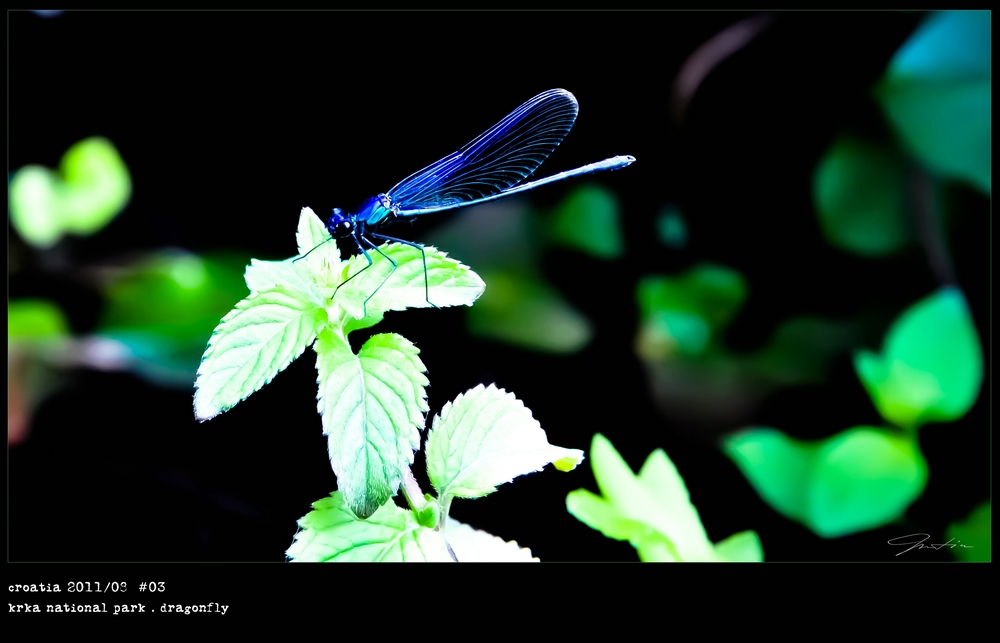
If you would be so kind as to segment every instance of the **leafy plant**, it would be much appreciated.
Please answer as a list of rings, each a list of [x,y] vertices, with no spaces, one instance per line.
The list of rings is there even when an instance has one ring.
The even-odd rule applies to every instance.
[[[603,497],[584,489],[575,490],[567,496],[567,507],[570,513],[589,526],[616,540],[628,540],[638,552],[640,559],[647,562],[762,562],[763,554],[759,538],[754,531],[741,532],[715,544],[709,540],[696,509],[690,501],[686,486],[673,463],[662,449],[657,449],[647,459],[639,473],[635,475],[607,438],[597,433],[593,439],[590,455],[592,468]]]
[[[552,446],[529,410],[513,395],[493,386],[478,386],[445,405],[434,421],[426,442],[427,473],[438,495],[423,494],[410,470],[423,426],[428,380],[416,346],[394,333],[373,335],[356,354],[347,339],[350,332],[378,324],[388,311],[416,307],[472,305],[486,287],[476,273],[432,247],[425,247],[427,288],[421,250],[393,242],[380,247],[370,266],[362,254],[343,262],[321,221],[308,207],[302,210],[297,233],[300,257],[283,261],[252,261],[244,276],[251,292],[215,329],[198,372],[194,401],[195,417],[204,421],[226,410],[266,384],[311,345],[317,354],[318,406],[339,491],[313,505],[314,510],[298,521],[301,529],[286,555],[293,560],[390,560],[525,559],[525,553],[515,545],[497,543],[495,537],[464,527],[447,517],[453,499],[485,496],[503,483],[552,463],[560,470],[571,470],[584,458],[581,451]],[[388,502],[402,486],[409,509]]]
[[[882,356],[860,350],[855,357],[855,369],[881,416],[896,427],[887,429],[860,425],[820,441],[806,442],[795,440],[774,428],[754,427],[728,437],[722,446],[766,502],[779,512],[810,527],[816,534],[831,538],[877,527],[897,519],[925,488],[929,469],[917,442],[916,428],[928,421],[956,421],[972,407],[981,387],[983,372],[981,349],[964,297],[956,288],[944,288],[907,309],[888,331]]]

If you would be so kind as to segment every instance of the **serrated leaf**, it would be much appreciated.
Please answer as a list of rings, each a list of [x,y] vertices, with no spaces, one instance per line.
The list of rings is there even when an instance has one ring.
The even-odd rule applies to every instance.
[[[419,526],[412,512],[402,509],[391,503],[382,506],[365,520],[360,520],[348,506],[342,493],[334,492],[331,496],[313,504],[314,509],[298,521],[300,529],[286,554],[291,561],[302,562],[448,562],[452,560],[441,532]]]
[[[298,294],[279,290],[270,290],[252,294],[237,304],[236,308],[224,317],[213,333],[197,374],[194,404],[196,417],[201,421],[209,419],[233,406],[266,384],[312,343],[325,320],[325,311]]]
[[[740,539],[738,546],[723,540],[717,547],[709,541],[697,511],[691,503],[683,480],[664,451],[658,449],[651,454],[637,477],[606,438],[597,433],[593,440],[590,455],[592,468],[603,498],[581,489],[570,493],[567,498],[567,509],[578,519],[608,536],[620,540],[628,539],[638,551],[641,561],[678,561],[763,560],[762,553],[756,559],[752,548]]]
[[[479,385],[448,403],[434,419],[425,449],[429,477],[440,498],[456,497],[475,498],[494,492],[498,485],[511,481],[514,477],[541,470],[545,465],[559,460],[570,459],[578,463],[583,460],[583,451],[549,445],[544,431],[528,409],[513,395],[491,385],[487,387]]]
[[[303,266],[312,275],[317,287],[331,291],[325,294],[332,297],[332,291],[344,279],[341,275],[343,264],[336,241],[331,237],[322,220],[308,207],[304,207],[301,211],[296,233],[297,246],[299,254],[292,262]]]
[[[894,323],[887,334],[881,356],[863,350],[854,357],[858,375],[879,411],[885,419],[903,428],[912,429],[930,421],[953,421],[961,417],[972,407],[980,391],[983,375],[983,361],[979,340],[962,292],[954,288],[944,288],[909,308]]]
[[[343,336],[324,330],[316,343],[319,382],[318,409],[322,416],[332,466],[338,480],[338,487],[351,509],[362,518],[370,516],[397,491],[402,478],[402,470],[413,462],[413,452],[419,447],[420,433],[427,408],[425,367],[417,356],[419,351],[411,342],[396,334],[382,334],[371,337],[356,356]]]
[[[344,274],[345,279],[349,278],[333,299],[358,320],[373,319],[367,326],[377,323],[385,312],[410,308],[443,307],[461,305],[471,306],[484,291],[485,285],[480,277],[468,267],[429,245],[424,248],[426,259],[426,286],[423,257],[420,249],[404,244],[388,243],[379,247],[380,252],[369,250],[372,261],[371,268],[363,254],[352,257]],[[395,270],[389,258],[397,264]]]
[[[530,549],[521,547],[515,541],[505,541],[498,537],[483,531],[475,529],[468,525],[449,518],[446,526],[445,537],[455,554],[459,562],[539,562],[538,558],[532,557]]]
[[[734,461],[764,500],[783,515],[804,524],[822,537],[833,538],[881,526],[897,519],[922,492],[927,481],[927,464],[911,435],[902,435],[871,427],[859,426],[822,440],[807,442],[794,440],[773,429],[765,428],[748,429],[726,439],[723,446],[725,452]]]
[[[319,307],[324,307],[327,302],[309,271],[309,268],[293,259],[287,259],[283,261],[267,261],[251,259],[251,263],[246,269],[244,276],[247,285],[251,292],[260,292],[270,290],[281,290],[292,293],[305,299]]]

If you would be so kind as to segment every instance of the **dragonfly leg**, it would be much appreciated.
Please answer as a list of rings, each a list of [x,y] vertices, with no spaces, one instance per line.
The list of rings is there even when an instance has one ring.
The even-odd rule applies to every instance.
[[[341,287],[342,287],[351,280],[359,275],[373,265],[373,261],[368,253],[360,243],[356,237],[352,236],[359,249],[368,261],[368,265],[347,278],[342,283],[338,285],[334,292],[333,296],[334,298]],[[364,312],[366,316],[366,309]]]
[[[423,245],[418,243],[405,240],[371,232],[370,231],[371,236],[389,241],[400,243],[419,249],[422,255],[424,276],[425,278],[425,298],[428,304],[434,308],[439,309],[439,307],[429,300],[429,288],[426,261],[426,257]]]
[[[393,265],[392,269],[379,285],[366,299],[363,305],[364,314],[367,315],[366,309],[367,303],[380,289],[398,267],[398,264],[370,240],[364,236],[359,234],[360,240],[365,242],[373,249],[381,255]],[[370,256],[368,261],[371,262]],[[367,266],[370,267],[371,263]],[[367,253],[365,253],[367,258]]]
[[[331,237],[317,245],[312,248],[304,254],[294,259],[293,258],[293,263],[305,258],[315,250],[326,243],[334,239]]]

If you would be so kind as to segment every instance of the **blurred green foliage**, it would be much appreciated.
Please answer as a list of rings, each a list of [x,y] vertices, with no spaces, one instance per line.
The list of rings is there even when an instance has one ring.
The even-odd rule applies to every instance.
[[[467,311],[468,328],[471,334],[502,340],[521,347],[552,353],[572,353],[586,345],[591,339],[593,332],[590,322],[562,298],[556,290],[531,271],[503,270],[480,271],[489,287],[476,305]]]
[[[64,337],[68,336],[68,325],[62,312],[55,304],[46,300],[34,299],[21,299],[8,302],[8,341],[22,341],[43,340]]]
[[[177,250],[162,250],[123,269],[106,273],[102,289],[106,302],[97,335],[119,342],[129,349],[132,367],[137,373],[162,384],[190,387],[193,382],[206,342],[219,320],[246,292],[243,273],[247,260],[243,254],[218,253],[199,256]]]
[[[72,146],[61,159],[59,173],[41,166],[31,165],[20,169],[12,177],[9,186],[9,207],[11,223],[24,240],[38,248],[50,248],[66,233],[89,235],[99,231],[123,210],[131,194],[131,178],[127,167],[113,144],[105,138],[93,137],[81,141]]]
[[[624,242],[619,222],[620,214],[620,206],[617,197],[610,191],[597,184],[584,184],[574,189],[554,210],[547,219],[550,239],[555,243],[576,249],[601,259],[617,259],[624,253]]]
[[[747,286],[744,278],[737,272],[722,266],[711,264],[700,264],[678,277],[648,277],[640,281],[637,288],[641,325],[638,343],[640,355],[651,358],[664,358],[675,354],[698,355],[710,349],[711,342],[732,318],[746,299]]]
[[[987,501],[975,508],[965,520],[951,524],[947,530],[946,537],[957,541],[951,550],[957,559],[966,562],[991,562],[991,502]],[[962,548],[958,543],[968,546]]]
[[[888,332],[881,356],[864,350],[855,355],[855,365],[859,376],[880,413],[886,420],[900,427],[912,430],[929,421],[947,422],[957,420],[971,408],[979,394],[983,376],[983,359],[977,335],[965,298],[957,288],[944,288],[912,306],[899,317]]]
[[[900,154],[890,146],[874,144],[855,137],[841,136],[826,152],[815,173],[813,191],[817,210],[825,236],[830,243],[840,248],[869,256],[890,253],[900,248],[910,240],[911,234],[905,214],[906,194],[904,161]]]
[[[643,562],[762,562],[764,555],[756,532],[747,531],[736,534],[715,545],[709,540],[697,510],[691,503],[685,483],[672,462],[662,449],[655,450],[647,459],[637,476],[608,440],[600,434],[595,434],[589,455],[595,478],[603,496],[599,496],[585,489],[576,490],[567,495],[567,510],[580,520],[610,538],[630,541]]]
[[[636,295],[640,312],[640,325],[636,339],[636,351],[647,367],[655,400],[668,417],[710,428],[727,428],[744,420],[765,397],[777,388],[823,381],[830,358],[850,346],[855,333],[854,323],[804,316],[785,320],[761,349],[739,355],[726,347],[724,340],[725,331],[749,295],[745,277],[730,268],[713,264],[701,264],[678,276],[651,276],[640,280]]]
[[[991,193],[991,13],[984,11],[952,11],[933,14],[897,52],[876,89],[876,95],[894,129],[907,149],[924,164],[943,176],[965,181],[987,194]]]
[[[539,352],[570,354],[583,349],[592,338],[593,329],[589,320],[561,297],[542,275],[539,266],[542,254],[552,246],[569,247],[599,259],[616,259],[625,251],[620,224],[620,206],[614,194],[597,184],[584,184],[575,188],[551,211],[532,217],[521,201],[513,200],[480,206],[457,214],[452,222],[429,235],[431,245],[448,248],[451,255],[476,268],[490,286],[468,313],[468,328],[471,333]]]
[[[884,525],[898,518],[923,491],[928,477],[927,464],[913,437],[873,427],[858,426],[822,440],[810,442],[798,441],[772,428],[750,428],[728,437],[723,442],[723,450],[737,465],[761,497],[778,512],[807,526],[820,536],[833,538]]]

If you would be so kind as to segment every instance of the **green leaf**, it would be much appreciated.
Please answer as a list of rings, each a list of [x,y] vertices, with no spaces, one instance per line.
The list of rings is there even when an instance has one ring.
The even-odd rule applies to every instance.
[[[842,249],[869,256],[891,253],[903,247],[910,239],[911,235],[905,213],[906,183],[904,161],[894,149],[848,136],[840,136],[826,152],[815,172],[813,183],[814,201],[825,236],[830,243]]]
[[[946,531],[946,537],[956,546],[950,549],[958,560],[968,562],[991,562],[991,500],[976,507],[964,521],[959,521],[951,524]]]
[[[382,506],[365,520],[359,519],[348,506],[342,493],[334,492],[331,496],[313,504],[314,509],[298,521],[300,529],[286,554],[290,560],[298,562],[448,562],[452,560],[442,533],[417,524],[414,514],[391,503]]]
[[[710,347],[713,337],[723,329],[740,308],[747,295],[746,281],[738,272],[713,264],[702,264],[677,277],[646,277],[640,281],[637,291],[641,322],[637,343],[640,354],[649,359],[666,359],[676,354],[697,355],[704,353]]]
[[[483,297],[468,312],[469,331],[474,335],[487,337],[530,349],[559,354],[566,354],[579,351],[588,344],[593,334],[590,322],[580,313],[563,300],[556,290],[531,273],[519,270],[496,270],[484,273],[490,285]]]
[[[725,439],[723,450],[738,466],[762,498],[776,510],[791,519],[801,522],[824,538],[834,538],[885,525],[899,518],[924,489],[927,478],[927,465],[912,436],[895,434],[878,428],[859,426],[823,440],[812,442],[796,441],[773,429],[763,428],[748,429]]]
[[[990,11],[954,11],[933,14],[896,53],[875,92],[888,119],[907,148],[922,161],[942,175],[967,181],[989,195],[991,187],[991,16]]]
[[[319,308],[299,292],[276,289],[252,294],[237,304],[236,308],[224,317],[213,333],[197,374],[194,404],[196,417],[201,421],[209,419],[233,406],[267,383],[310,345],[326,320],[325,311]]]
[[[60,163],[61,177],[45,167],[28,166],[18,171],[11,180],[9,188],[11,223],[28,243],[41,248],[51,247],[64,233],[93,234],[108,224],[125,207],[131,192],[131,179],[127,168],[114,146],[105,138],[93,137],[78,142],[67,151]]]
[[[370,268],[364,254],[351,257],[348,268],[344,272],[344,279],[348,279],[334,297],[334,302],[360,322],[350,329],[368,327],[380,321],[385,312],[410,308],[424,308],[431,307],[427,300],[437,307],[461,305],[471,306],[484,291],[485,285],[480,277],[466,266],[430,245],[423,248],[426,255],[426,285],[423,259],[420,249],[404,244],[388,243],[379,247],[380,252],[370,251],[373,262]],[[395,270],[389,258],[397,264]]]
[[[468,525],[448,518],[445,534],[447,541],[456,555],[459,562],[539,562],[538,558],[532,557],[530,549],[520,547],[515,541],[505,541],[484,531],[477,530]]]
[[[808,492],[811,483],[815,457],[819,444],[796,440],[777,430],[768,428],[754,428],[741,431],[726,438],[723,443],[723,450],[736,464],[763,500],[782,515],[800,522],[809,522]]]
[[[663,450],[657,449],[648,457],[637,477],[607,439],[596,433],[591,448],[591,464],[603,498],[581,489],[567,495],[567,509],[584,523],[617,540],[630,540],[643,561],[684,561],[763,560],[758,540],[743,533],[733,537],[716,546],[709,541],[697,511],[690,501],[686,487],[675,467]]]
[[[310,208],[305,207],[301,210],[296,235],[296,239],[299,255],[291,261],[305,268],[312,276],[316,287],[320,289],[326,297],[332,297],[336,288],[346,277],[343,273],[347,263],[342,261],[336,241],[332,239],[323,222]]]
[[[297,262],[293,259],[287,259],[283,261],[266,261],[251,259],[251,263],[246,269],[244,277],[246,284],[252,292],[259,292],[278,289],[293,290],[318,307],[324,307],[328,300],[319,289],[308,267],[301,262]]]
[[[582,251],[600,259],[616,259],[624,253],[624,243],[619,223],[620,207],[616,196],[605,188],[595,184],[576,187],[555,209],[550,225],[550,236],[556,242]]]
[[[979,341],[964,296],[957,288],[944,288],[906,310],[889,329],[881,355],[863,351],[855,355],[855,366],[859,376],[878,410],[885,419],[903,428],[913,429],[927,422],[948,422],[960,418],[971,408],[979,394],[983,376],[983,361]]]
[[[583,451],[558,447],[548,443],[546,434],[527,408],[513,395],[491,385],[487,387],[479,385],[446,404],[439,415],[435,417],[426,444],[427,470],[432,483],[443,501],[450,497],[476,498],[493,492],[501,484],[511,481],[514,477],[542,470],[546,464],[560,461],[577,464],[583,460]]]
[[[419,446],[421,430],[427,408],[425,367],[418,357],[419,350],[403,337],[393,334],[372,335],[356,356],[342,335],[328,330],[321,333],[315,347],[319,374],[319,410],[322,415],[331,463],[348,506],[361,518],[367,518],[396,493],[402,478],[402,470],[413,463],[413,453]]]
[[[56,339],[68,336],[69,332],[68,325],[60,309],[53,303],[46,300],[36,299],[20,299],[8,302],[8,339],[20,341],[29,340],[41,340]]]

